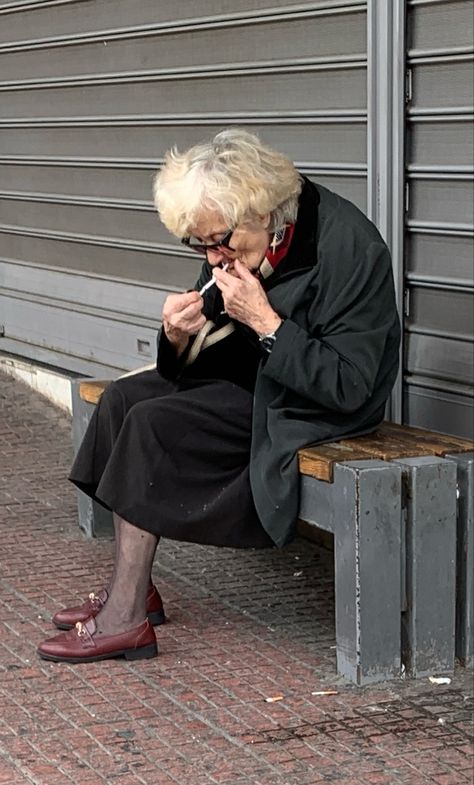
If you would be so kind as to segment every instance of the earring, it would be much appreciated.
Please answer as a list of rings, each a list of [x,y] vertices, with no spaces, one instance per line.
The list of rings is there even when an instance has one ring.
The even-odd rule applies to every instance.
[[[285,226],[274,233],[272,241],[270,245],[271,245],[274,254],[276,252],[276,248],[282,241],[284,237],[286,228]]]

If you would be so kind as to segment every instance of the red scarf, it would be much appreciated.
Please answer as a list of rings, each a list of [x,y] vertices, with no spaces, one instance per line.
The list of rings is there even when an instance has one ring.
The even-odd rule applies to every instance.
[[[259,268],[259,273],[262,278],[268,278],[274,271],[280,262],[285,258],[293,237],[295,226],[294,224],[286,224],[283,228],[274,233],[273,238],[266,253],[265,257]]]

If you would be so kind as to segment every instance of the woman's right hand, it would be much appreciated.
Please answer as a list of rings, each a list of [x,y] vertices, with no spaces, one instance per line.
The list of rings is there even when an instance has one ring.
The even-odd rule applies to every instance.
[[[172,294],[167,297],[164,304],[162,317],[164,330],[167,337],[170,342],[176,349],[178,356],[185,350],[189,341],[189,337],[198,333],[207,320],[202,312],[203,302],[203,298],[195,291],[179,294]]]

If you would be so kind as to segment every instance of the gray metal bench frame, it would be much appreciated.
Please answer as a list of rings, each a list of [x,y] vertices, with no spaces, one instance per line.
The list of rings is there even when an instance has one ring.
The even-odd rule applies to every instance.
[[[416,677],[453,671],[455,653],[466,666],[473,667],[473,519],[474,453],[461,453],[442,458],[425,456],[388,462],[375,460],[350,461],[336,464],[332,483],[301,475],[300,519],[334,534],[336,615],[336,651],[338,672],[360,686],[405,675]],[[111,513],[79,492],[79,524],[87,536],[98,536],[112,532]],[[80,379],[72,382],[74,447],[78,449],[95,405],[84,402],[79,395]]]

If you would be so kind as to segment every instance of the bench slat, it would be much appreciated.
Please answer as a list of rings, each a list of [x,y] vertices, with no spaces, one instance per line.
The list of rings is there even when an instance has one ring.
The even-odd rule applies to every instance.
[[[363,460],[369,457],[365,451],[360,449],[356,449],[347,444],[343,445],[339,442],[335,442],[313,447],[303,448],[298,451],[299,470],[301,474],[314,477],[314,478],[328,482],[333,482],[333,468],[335,463],[344,461],[357,460]]]
[[[81,399],[86,402],[93,404],[97,404],[103,392],[112,380],[93,380],[85,382],[81,382],[79,386],[79,394]]]
[[[474,452],[474,443],[468,440],[445,434],[441,434],[423,429],[391,423],[385,423],[373,433],[337,442],[302,449],[298,452],[300,473],[328,482],[332,482],[334,463],[352,460],[374,459],[387,461],[425,455],[434,455],[441,457],[453,452]]]
[[[388,461],[400,458],[414,457],[422,455],[428,455],[433,454],[432,449],[422,444],[418,444],[414,439],[404,439],[396,437],[391,434],[384,434],[379,430],[370,434],[341,441],[341,444],[362,450],[366,453],[366,457],[372,459]]]
[[[404,440],[413,439],[417,444],[428,447],[432,453],[441,457],[450,452],[470,452],[474,450],[474,442],[460,437],[431,431],[411,426],[406,426],[388,422],[384,422],[380,429],[381,433],[392,434],[397,438]]]
[[[384,436],[379,430],[369,435],[303,449],[298,452],[300,473],[328,482],[333,482],[334,463],[357,460],[384,460],[388,461],[400,458],[415,457],[422,455],[433,455],[433,451],[427,446],[396,438]]]

